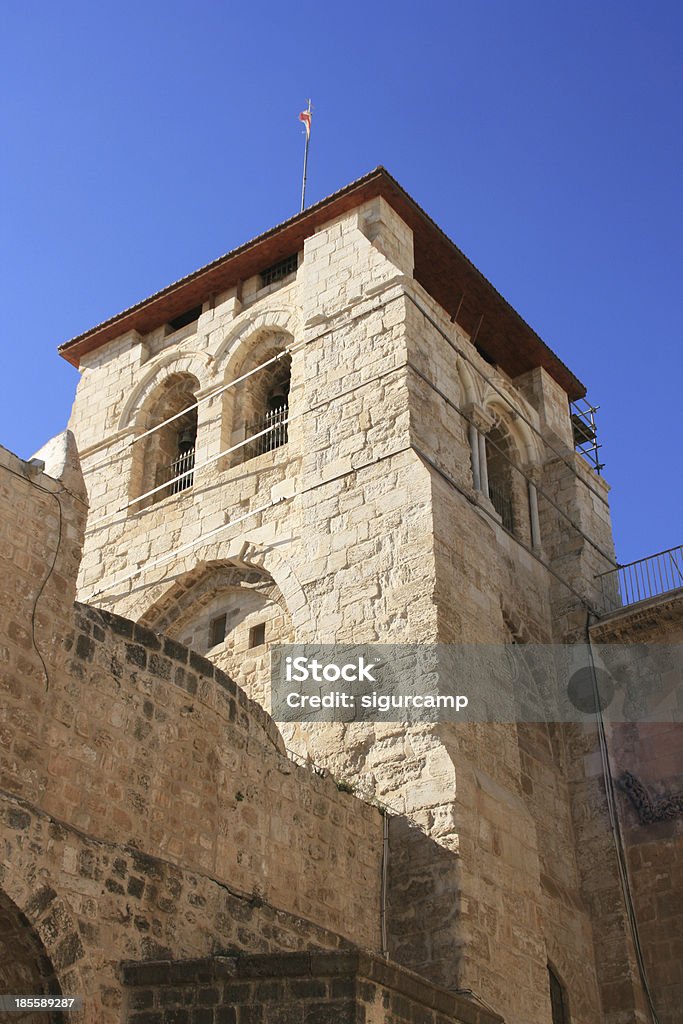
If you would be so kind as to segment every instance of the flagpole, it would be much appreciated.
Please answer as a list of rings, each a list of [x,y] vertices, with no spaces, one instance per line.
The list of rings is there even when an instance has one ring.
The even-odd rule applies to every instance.
[[[311,101],[309,97],[307,112],[309,116],[307,125],[306,126],[306,136],[304,157],[302,186],[301,199],[301,212],[303,212],[305,207],[305,197],[307,173],[307,166],[309,145],[310,139],[311,121],[310,117],[311,111]]]

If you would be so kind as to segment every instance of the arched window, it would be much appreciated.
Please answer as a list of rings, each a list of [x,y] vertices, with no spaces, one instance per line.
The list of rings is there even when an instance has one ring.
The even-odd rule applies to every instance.
[[[145,496],[131,507],[136,511],[192,487],[194,480],[195,450],[197,431],[196,393],[198,386],[196,379],[187,374],[173,374],[165,380],[150,397],[140,419],[142,430],[149,430],[159,424],[164,424],[138,443],[131,484],[132,497]]]
[[[245,424],[245,437],[255,439],[245,447],[245,459],[249,459],[276,449],[288,442],[288,429],[289,397],[291,374],[290,370],[291,358],[287,356],[271,368],[267,368],[262,371],[262,380],[254,386],[248,410],[256,414],[254,418]]]
[[[506,433],[500,425],[496,425],[487,434],[485,443],[488,478],[488,494],[496,512],[500,515],[503,526],[511,532],[515,532],[514,485],[513,450]]]
[[[203,563],[175,581],[163,596],[141,616],[141,623],[182,643],[198,653],[208,657],[247,691],[248,695],[268,710],[270,706],[270,649],[272,644],[289,644],[294,642],[293,626],[284,596],[271,576],[261,569],[221,562],[208,565]]]
[[[565,988],[550,964],[548,964],[548,971],[552,1024],[569,1024],[570,1019],[569,1017],[567,997]]]
[[[221,448],[231,450],[225,461],[225,468],[230,468],[283,447],[290,441],[289,420],[290,409],[291,357],[286,348],[293,343],[290,335],[265,328],[243,342],[240,350],[227,368],[226,383],[237,381],[234,387],[230,385],[225,392],[222,416]]]
[[[476,411],[469,423],[469,436],[473,488],[489,499],[503,526],[524,542],[530,542],[534,548],[540,547],[540,536],[536,488],[533,477],[528,474],[534,470],[527,465],[525,473],[522,469],[519,446],[505,417],[496,411],[492,420],[491,414]]]

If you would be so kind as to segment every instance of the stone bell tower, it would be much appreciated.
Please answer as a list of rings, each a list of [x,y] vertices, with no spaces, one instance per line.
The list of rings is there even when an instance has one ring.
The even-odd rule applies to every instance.
[[[569,401],[585,394],[581,383],[385,170],[380,168],[299,215],[62,346],[61,353],[82,371],[70,425],[78,443],[90,506],[79,596],[181,641],[221,666],[257,701],[269,709],[269,648],[278,642],[371,643],[560,643],[581,634],[589,611],[601,607],[594,576],[614,563],[606,484],[574,450]],[[602,1021],[593,941],[575,849],[565,734],[551,725],[374,724],[281,727],[286,744],[412,820],[412,828],[394,819],[397,842],[388,897],[388,954],[446,988],[470,989],[515,1024],[556,1022],[564,999],[576,1024]]]

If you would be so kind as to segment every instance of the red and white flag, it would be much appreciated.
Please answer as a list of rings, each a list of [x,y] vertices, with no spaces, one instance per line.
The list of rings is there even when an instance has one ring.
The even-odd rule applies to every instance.
[[[310,137],[311,125],[311,110],[303,111],[299,114],[299,120],[304,123],[306,130],[307,139],[311,138]]]

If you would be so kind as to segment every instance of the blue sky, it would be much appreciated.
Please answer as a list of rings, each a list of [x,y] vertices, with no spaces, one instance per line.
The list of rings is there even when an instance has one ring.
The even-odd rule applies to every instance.
[[[321,4],[126,2],[110,5],[35,2],[4,5],[0,50],[3,148],[2,175],[3,400],[0,404],[0,442],[25,458],[67,423],[78,373],[55,354],[57,345],[298,211],[303,137],[296,117],[310,94],[315,105],[308,199],[313,202],[381,163],[385,165],[585,383],[599,413],[619,559],[627,561],[683,542],[680,458],[682,162],[681,130],[683,7],[680,3],[479,1]]]

